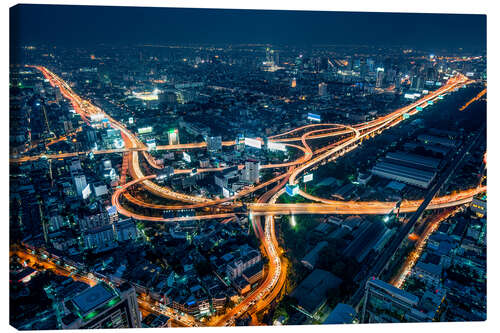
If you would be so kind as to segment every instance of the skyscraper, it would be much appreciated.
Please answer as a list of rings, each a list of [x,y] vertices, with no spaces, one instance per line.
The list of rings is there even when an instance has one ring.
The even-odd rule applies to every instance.
[[[244,179],[247,181],[251,183],[255,183],[259,181],[259,176],[260,162],[255,160],[248,160],[245,162],[244,175]]]
[[[207,151],[210,153],[218,152],[221,151],[222,147],[222,141],[221,136],[211,136],[206,138],[207,147]]]
[[[179,144],[178,130],[176,129],[171,129],[168,134],[169,140],[169,145],[175,145]]]
[[[62,329],[79,329],[112,328],[141,328],[141,314],[138,307],[137,298],[135,290],[130,284],[125,283],[116,288],[103,283],[100,283],[95,286],[87,289],[70,299],[65,301],[60,308],[64,312],[59,315],[59,324]]]
[[[58,104],[63,98],[63,97],[59,88],[60,87],[55,87],[55,99]]]
[[[368,58],[366,62],[368,67],[368,69],[371,73],[372,72],[374,71],[375,61],[373,59],[369,58]]]
[[[84,174],[81,172],[76,172],[73,176],[73,181],[75,188],[76,191],[79,196],[82,196],[82,193],[85,188],[86,188],[87,184],[86,178]]]
[[[381,88],[383,84],[384,74],[384,68],[379,68],[381,67],[377,68],[377,72],[376,85],[377,88]]]
[[[321,96],[326,96],[327,94],[327,84],[322,82],[323,83],[319,83],[318,88],[318,95]]]

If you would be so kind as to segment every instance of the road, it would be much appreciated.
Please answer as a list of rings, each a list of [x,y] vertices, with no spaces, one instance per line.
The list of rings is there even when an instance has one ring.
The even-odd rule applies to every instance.
[[[376,260],[366,276],[365,281],[371,277],[374,276],[378,277],[383,271],[389,261],[400,246],[402,242],[409,234],[426,208],[445,182],[446,182],[462,162],[464,158],[477,141],[486,128],[486,124],[485,123],[475,136],[468,142],[463,144],[457,152],[452,155],[448,155],[446,163],[447,167],[440,175],[438,180],[436,182],[428,191],[424,199],[416,211],[398,232],[394,240],[392,240],[379,256]],[[362,282],[357,290],[350,300],[350,304],[356,308],[362,299],[364,293],[365,283]]]
[[[256,216],[263,215],[287,215],[310,214],[346,214],[381,215],[388,214],[395,206],[397,202],[359,201],[338,201],[322,199],[322,203],[307,203],[285,204],[255,203],[249,203],[247,206],[252,215]],[[486,186],[480,186],[473,189],[461,191],[457,193],[435,198],[431,202],[426,209],[432,210],[446,208],[464,204],[471,202],[474,196],[478,194],[486,191]],[[400,213],[408,213],[416,211],[418,207],[422,204],[423,200],[402,201]]]
[[[427,226],[422,234],[416,241],[415,247],[413,251],[408,255],[403,264],[396,275],[391,279],[390,283],[396,287],[400,289],[412,269],[419,259],[429,237],[431,235],[436,231],[439,226],[441,222],[447,219],[455,213],[459,208],[454,208],[452,209],[445,210],[436,215],[431,216],[428,220],[424,222]]]
[[[219,326],[230,324],[245,312],[254,313],[264,308],[278,295],[286,278],[286,261],[281,259],[281,251],[275,237],[273,214],[284,213],[283,206],[277,205],[276,201],[284,191],[285,179],[291,184],[296,184],[300,174],[319,163],[333,160],[355,148],[364,140],[379,134],[384,130],[400,123],[406,113],[415,114],[417,106],[423,105],[466,83],[468,79],[461,74],[449,79],[446,84],[415,102],[374,120],[351,126],[339,124],[320,124],[308,125],[267,138],[274,142],[280,142],[303,151],[304,155],[292,162],[262,166],[268,168],[287,168],[286,172],[266,182],[243,190],[230,198],[216,199],[194,196],[176,192],[152,182],[154,175],[144,175],[140,167],[139,151],[143,155],[148,163],[155,169],[161,168],[147,151],[147,147],[126,127],[89,102],[76,95],[66,83],[56,75],[45,68],[37,67],[49,81],[51,85],[59,87],[64,97],[70,100],[76,112],[88,123],[92,115],[101,114],[109,120],[110,126],[121,131],[125,144],[125,149],[94,152],[99,154],[103,153],[129,152],[126,157],[128,164],[128,170],[133,180],[119,188],[113,193],[112,201],[122,215],[159,222],[170,222],[163,218],[147,217],[129,211],[120,204],[120,198],[129,186],[138,184],[148,191],[158,196],[185,203],[179,207],[203,207],[230,202],[278,182],[280,183],[264,194],[265,201],[251,205],[268,205],[266,206],[252,206],[252,212],[258,213],[259,208],[264,216],[265,224],[263,231],[256,223],[256,229],[261,239],[265,254],[269,259],[269,270],[263,283],[225,316],[214,323]],[[348,210],[351,204],[356,214],[387,212],[387,203],[374,202],[362,203],[341,203],[312,196],[300,191],[299,194],[318,203],[312,203],[307,207],[303,206],[285,207],[288,212],[296,213],[316,211],[325,214],[333,210],[337,213],[342,209]],[[341,140],[313,152],[308,143],[310,139],[342,136]],[[22,162],[31,158],[64,158],[83,154],[79,152],[35,157],[29,156],[11,159],[11,162]],[[207,146],[204,142],[170,146],[160,146],[156,150],[171,149],[199,149]],[[470,193],[465,194],[463,198],[448,198],[434,205],[456,204],[462,200],[470,200]],[[144,203],[147,208],[163,209],[169,205],[155,205]],[[419,205],[410,202],[405,205],[410,211]],[[216,214],[222,218],[230,218],[235,214]],[[234,145],[235,141],[227,141],[222,144],[226,146]],[[195,218],[214,218],[214,215],[203,215]],[[193,220],[192,216],[171,221]],[[299,142],[303,146],[289,144],[285,142]],[[130,199],[141,206],[140,199]],[[187,170],[177,170],[177,173],[187,173]],[[213,169],[202,172],[213,172],[219,169]],[[260,222],[260,217],[256,214],[255,219]]]

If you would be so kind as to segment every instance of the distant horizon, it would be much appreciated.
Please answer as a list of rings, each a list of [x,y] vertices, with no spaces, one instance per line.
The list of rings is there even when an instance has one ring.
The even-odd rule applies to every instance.
[[[33,44],[45,44],[70,47],[77,45],[84,47],[106,44],[139,46],[144,44],[231,45],[267,44],[294,47],[331,47],[335,46],[356,47],[405,47],[430,50],[458,50],[462,48],[463,52],[486,52],[486,15],[472,14],[437,14],[317,11],[220,9],[150,7],[95,6],[75,5],[33,5],[21,4],[10,8],[10,39],[11,47]]]

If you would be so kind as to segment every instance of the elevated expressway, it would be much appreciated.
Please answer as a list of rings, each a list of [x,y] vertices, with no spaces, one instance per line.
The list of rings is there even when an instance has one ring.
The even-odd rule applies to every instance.
[[[413,114],[418,112],[414,109],[466,83],[468,79],[461,74],[450,79],[444,86],[413,103],[377,119],[352,126],[333,124],[311,124],[283,133],[269,137],[270,141],[283,143],[296,149],[301,149],[304,155],[295,161],[279,164],[262,166],[265,168],[287,168],[287,171],[265,183],[245,189],[231,198],[215,199],[194,196],[175,192],[166,187],[162,187],[152,181],[155,175],[144,176],[139,164],[139,152],[141,152],[151,166],[156,169],[160,168],[147,152],[147,147],[123,125],[107,115],[111,126],[120,130],[125,143],[125,149],[102,151],[93,153],[129,152],[125,158],[129,158],[129,172],[134,180],[116,189],[112,198],[113,205],[117,207],[120,214],[142,220],[162,222],[233,217],[234,213],[168,219],[157,217],[146,216],[129,211],[120,204],[120,198],[123,194],[126,199],[137,205],[155,209],[181,209],[211,206],[233,201],[276,182],[280,183],[264,194],[258,202],[248,204],[251,217],[255,217],[252,223],[269,259],[268,273],[263,283],[227,314],[210,323],[219,326],[233,323],[235,319],[245,312],[254,313],[264,308],[278,295],[286,279],[286,264],[281,257],[282,250],[279,246],[275,236],[273,215],[292,214],[384,214],[391,210],[395,203],[389,202],[346,202],[329,200],[312,196],[302,191],[298,193],[305,198],[317,202],[305,204],[276,204],[276,200],[284,193],[283,187],[287,182],[295,185],[300,174],[318,163],[335,159],[353,149],[363,140],[374,136],[402,121],[404,113]],[[105,114],[103,111],[77,96],[65,82],[44,67],[37,67],[53,86],[59,87],[63,95],[71,101],[76,111],[87,122],[92,114]],[[148,191],[161,197],[186,203],[179,205],[159,205],[149,204],[132,197],[127,191],[128,187],[139,184]],[[456,195],[437,198],[431,203],[430,209],[435,209],[469,202],[475,194],[486,190],[485,186],[454,194]],[[348,137],[343,137],[340,141],[313,151],[308,144],[308,140],[344,135]],[[159,146],[156,150],[171,149],[192,149],[206,147],[205,143],[186,144],[167,146]],[[418,206],[419,200],[402,202],[401,212],[413,212]],[[48,158],[61,158],[78,155],[82,153],[67,153],[63,155],[44,156]],[[20,162],[38,157],[11,158],[11,162]],[[203,169],[201,173],[223,170],[220,168]],[[265,223],[263,231],[260,222],[261,215],[265,215]],[[227,141],[222,144],[226,146],[235,145],[234,141]],[[191,172],[189,170],[175,170],[179,174]],[[300,142],[302,146],[289,144],[289,142]],[[327,127],[308,131],[310,128]],[[303,131],[301,136],[293,136]]]

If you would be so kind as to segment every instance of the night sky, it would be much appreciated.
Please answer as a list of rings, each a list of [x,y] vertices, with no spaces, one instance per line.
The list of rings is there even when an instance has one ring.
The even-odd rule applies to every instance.
[[[389,46],[405,46],[429,49],[454,49],[462,47],[466,50],[484,50],[486,46],[486,15],[360,13],[340,12],[274,11],[220,10],[165,8],[106,7],[86,6],[26,5],[19,5],[11,8],[11,41],[20,45],[35,43],[52,43],[60,45],[84,46],[102,43],[130,44],[157,43],[209,44],[236,43],[265,43],[304,46],[303,45],[336,44]]]

